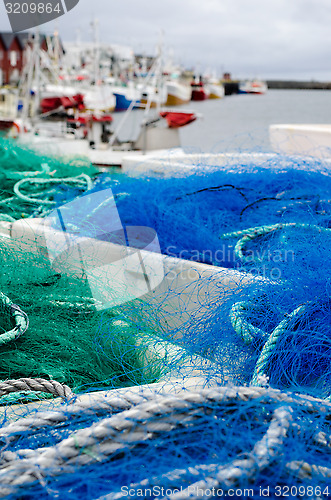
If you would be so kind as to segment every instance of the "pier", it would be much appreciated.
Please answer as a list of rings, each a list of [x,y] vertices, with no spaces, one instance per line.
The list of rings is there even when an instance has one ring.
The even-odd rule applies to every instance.
[[[302,81],[280,80],[267,80],[267,84],[269,89],[285,89],[308,90],[331,90],[331,82],[306,81]]]
[[[282,89],[305,90],[331,90],[331,82],[305,81],[281,80],[266,80],[267,85],[269,89]],[[235,80],[222,80],[222,84],[224,85],[225,95],[235,94],[239,92],[239,81]]]

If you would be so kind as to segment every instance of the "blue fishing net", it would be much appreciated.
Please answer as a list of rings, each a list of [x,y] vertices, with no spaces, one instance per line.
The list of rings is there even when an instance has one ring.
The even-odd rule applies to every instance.
[[[200,164],[192,171],[186,172],[185,177],[173,177],[161,179],[146,175],[141,177],[121,181],[113,180],[106,174],[98,176],[94,190],[110,187],[114,194],[118,211],[124,225],[152,227],[158,235],[162,253],[172,256],[206,263],[224,267],[237,267],[242,264],[233,248],[242,235],[240,232],[252,228],[291,223],[328,226],[330,221],[329,199],[331,186],[326,166],[319,160],[301,160],[297,158],[289,159],[274,155],[257,164],[253,159],[242,164],[224,166],[220,169]],[[282,251],[291,250],[284,242]],[[269,233],[265,232],[266,239],[270,238]],[[107,212],[102,210],[100,217]],[[262,246],[259,237],[258,247]],[[253,247],[248,249],[254,252],[254,240]],[[281,238],[285,239],[283,230]]]
[[[93,187],[85,195],[62,207],[59,199],[44,215],[43,222],[62,237],[47,245],[39,240],[41,255],[32,253],[26,263],[18,256],[28,239],[28,226],[15,233],[15,221],[11,228],[12,249],[3,241],[1,285],[4,293],[31,319],[29,329],[0,348],[4,370],[18,378],[40,376],[35,368],[26,374],[27,367],[43,365],[45,382],[51,382],[55,371],[78,396],[75,400],[63,396],[64,402],[54,400],[15,406],[3,402],[1,417],[0,495],[10,498],[165,498],[258,497],[323,498],[330,497],[331,329],[330,280],[330,175],[326,164],[317,160],[269,156],[257,162],[247,156],[220,168],[200,162],[185,176],[127,178],[119,179],[107,174],[93,175]],[[129,300],[110,308],[114,295],[114,276],[109,265],[109,245],[128,247],[145,265],[144,255],[154,255],[163,270],[162,279]],[[131,281],[139,289],[143,277],[151,285],[158,266],[141,269],[130,264],[127,270]],[[22,313],[3,302],[3,332]],[[63,369],[68,360],[65,343],[56,351],[61,334],[74,344],[69,351],[70,372]],[[46,344],[39,358],[37,338],[52,346],[53,356],[48,357]],[[78,297],[84,300],[86,311],[80,314]],[[0,391],[9,391],[14,384],[0,385]],[[46,341],[45,324],[51,327]],[[82,369],[82,358],[87,373],[76,373]],[[108,305],[97,308],[103,298]],[[15,354],[15,365],[7,364]],[[101,392],[117,386],[117,391]],[[131,230],[143,226],[147,231]]]
[[[78,405],[36,415],[33,422],[25,419],[3,426],[1,433],[3,443],[8,443],[2,454],[1,495],[10,498],[99,498],[115,499],[128,497],[137,498],[205,498],[227,496],[238,498],[280,497],[301,498],[317,497],[326,498],[330,497],[329,474],[329,422],[331,406],[321,401],[266,389],[229,387],[185,392],[180,395],[154,393],[147,398],[142,392],[136,396],[136,404],[130,403],[130,392],[109,400],[108,411],[100,405],[89,410],[87,405]]]

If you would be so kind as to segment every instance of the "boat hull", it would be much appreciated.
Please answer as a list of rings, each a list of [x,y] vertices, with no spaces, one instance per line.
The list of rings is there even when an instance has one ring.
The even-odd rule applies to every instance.
[[[225,90],[224,85],[217,83],[209,83],[207,86],[208,91],[209,95],[209,99],[220,99],[224,97],[225,95]]]
[[[217,93],[211,92],[209,96],[209,99],[219,99],[223,97],[220,95],[215,94]]]
[[[239,84],[238,93],[241,94],[254,94],[261,95],[266,93],[268,88],[266,83],[261,81],[253,80],[255,81],[250,81],[242,82]]]
[[[149,106],[150,108],[154,108],[165,105],[167,98],[167,91],[165,87],[158,88],[152,86],[148,87],[141,88],[141,94],[140,101],[141,107]]]
[[[173,106],[186,104],[190,101],[186,99],[184,99],[176,95],[168,94],[167,100],[165,105],[168,106]]]
[[[122,170],[126,175],[134,177],[145,176],[156,176],[159,178],[179,177],[184,178],[195,173],[201,175],[202,172],[210,173],[218,171],[226,171],[230,169],[233,171],[239,170],[244,166],[254,163],[255,167],[265,170],[267,176],[271,165],[279,162],[279,155],[275,153],[202,153],[195,153],[191,154],[182,152],[178,153],[174,151],[168,152],[167,156],[143,156],[131,155],[131,157],[124,157],[122,165]],[[292,168],[296,165],[291,156],[282,159],[282,166]],[[331,169],[331,158],[325,160],[321,165],[322,170],[326,167]],[[302,162],[297,162],[298,168],[302,168]]]
[[[129,99],[123,94],[118,93],[114,93],[114,95],[116,99],[115,111],[126,111],[133,103],[133,107],[135,108],[139,107],[140,101]]]
[[[0,132],[8,132],[14,125],[14,120],[6,119],[0,119]]]
[[[191,88],[175,82],[173,83],[171,82],[167,84],[167,97],[166,106],[173,106],[187,104],[191,99]]]
[[[141,106],[142,107],[146,107],[148,103],[148,99],[144,98],[141,98],[140,102]],[[156,108],[158,105],[159,104],[155,101],[151,101],[149,105],[151,109],[152,108]]]
[[[269,138],[273,150],[279,153],[300,155],[309,156],[325,159],[331,158],[331,125],[325,124],[278,124],[269,126]]]
[[[29,133],[23,134],[19,137],[19,143],[30,148],[49,156],[55,156],[67,160],[77,157],[88,159],[93,165],[101,167],[121,167],[124,159],[133,156],[133,158],[146,158],[150,156],[161,156],[166,155],[169,149],[180,152],[180,139],[178,129],[165,128],[161,130],[154,128],[149,130],[147,135],[137,140],[137,148],[141,147],[141,150],[116,149],[106,147],[98,149],[89,148],[89,142],[83,139],[63,138],[62,139],[56,138],[50,139],[49,137],[37,136]]]
[[[192,91],[191,100],[194,101],[203,101],[207,99],[208,99],[209,96],[207,94],[204,90],[205,89],[193,89]]]

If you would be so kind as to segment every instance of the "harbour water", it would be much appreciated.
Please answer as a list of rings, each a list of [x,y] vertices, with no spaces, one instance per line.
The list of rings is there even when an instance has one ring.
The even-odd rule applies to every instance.
[[[227,96],[219,101],[206,101],[199,103],[191,103],[191,107],[204,117],[182,131],[182,145],[188,150],[193,149],[205,152],[217,152],[238,150],[271,151],[268,135],[268,126],[275,123],[330,123],[331,91],[307,90],[269,90],[265,95],[252,95],[238,94]]]
[[[208,100],[200,102],[192,102],[182,108],[193,110],[201,116],[197,121],[180,130],[182,145],[186,152],[217,153],[227,151],[256,151],[267,152],[271,151],[268,134],[268,126],[275,123],[330,123],[331,91],[325,90],[270,90],[264,95],[234,94],[219,100]],[[137,133],[143,110],[135,110],[131,115],[121,130],[120,138],[124,139],[133,136]],[[113,113],[115,125],[119,123],[123,117],[122,113]],[[175,109],[181,111],[180,106]]]

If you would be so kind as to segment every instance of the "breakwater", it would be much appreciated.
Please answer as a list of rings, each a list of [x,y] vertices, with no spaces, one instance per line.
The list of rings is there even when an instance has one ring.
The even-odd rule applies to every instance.
[[[269,89],[282,89],[305,90],[331,90],[331,82],[305,81],[279,80],[267,80],[266,82]],[[235,94],[239,92],[239,81],[222,81],[225,91],[225,95]]]
[[[306,81],[274,80],[268,80],[267,83],[269,89],[293,89],[314,90],[331,90],[331,82]]]

